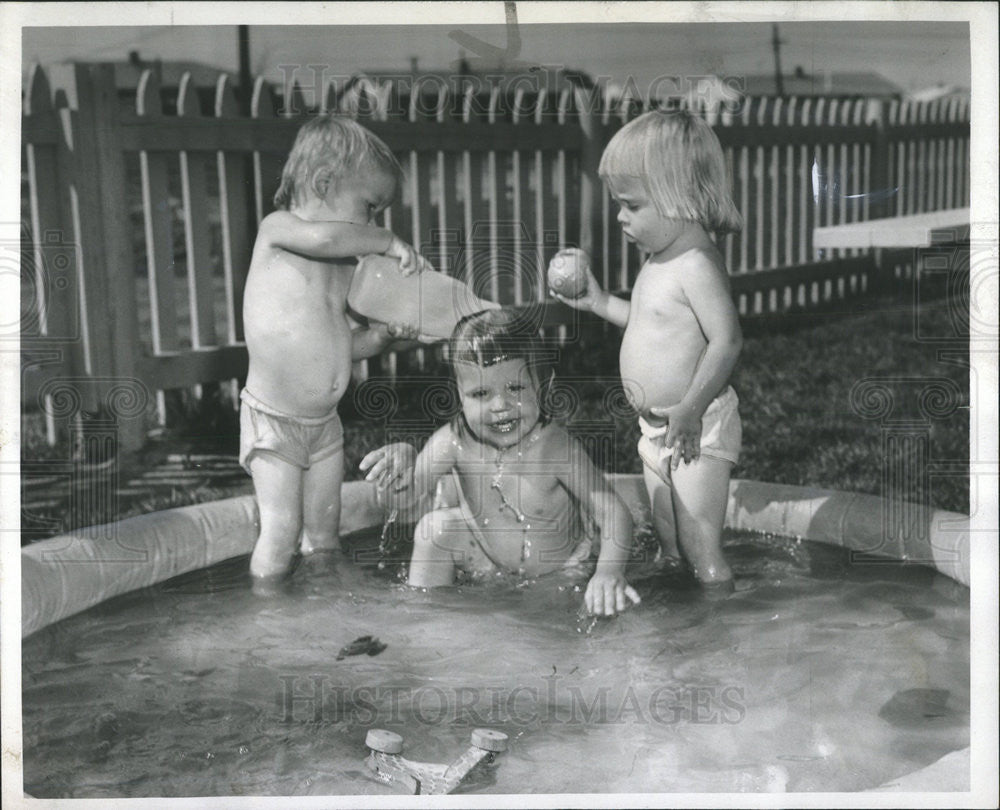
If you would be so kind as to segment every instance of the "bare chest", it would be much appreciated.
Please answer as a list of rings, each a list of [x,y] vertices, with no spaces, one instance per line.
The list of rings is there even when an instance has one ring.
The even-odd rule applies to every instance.
[[[654,274],[645,269],[637,279],[632,292],[630,319],[656,319],[666,322],[685,320],[694,316],[687,298],[679,281],[672,273],[661,270]]]
[[[512,448],[502,452],[489,447],[484,453],[467,454],[457,465],[465,495],[474,514],[481,519],[489,519],[493,524],[522,523],[532,520],[539,527],[558,521],[564,514],[570,497],[560,482],[557,465],[552,458],[545,458],[534,452],[520,452]]]

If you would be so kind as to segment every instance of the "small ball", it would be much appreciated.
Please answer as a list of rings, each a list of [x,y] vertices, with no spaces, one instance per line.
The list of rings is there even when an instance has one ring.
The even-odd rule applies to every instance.
[[[570,248],[559,251],[550,261],[547,272],[547,279],[549,287],[554,291],[567,298],[577,298],[587,293],[588,281],[587,275],[590,267],[590,259],[586,252],[577,248]]]

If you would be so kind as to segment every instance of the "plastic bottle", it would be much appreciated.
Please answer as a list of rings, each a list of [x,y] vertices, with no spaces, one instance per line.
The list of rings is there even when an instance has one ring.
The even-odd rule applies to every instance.
[[[398,259],[371,254],[362,258],[356,268],[348,295],[348,304],[356,312],[372,320],[415,327],[421,340],[429,342],[449,337],[458,321],[463,317],[486,309],[498,309],[498,304],[478,297],[469,286],[458,280],[436,271],[426,271],[405,276],[400,273]]]

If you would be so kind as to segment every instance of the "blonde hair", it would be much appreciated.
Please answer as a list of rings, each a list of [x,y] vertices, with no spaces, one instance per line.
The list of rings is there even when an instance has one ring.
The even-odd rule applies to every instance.
[[[639,178],[662,216],[699,222],[707,231],[721,233],[741,230],[743,223],[729,192],[728,171],[720,143],[710,126],[700,117],[686,110],[656,111],[646,112],[616,132],[604,151],[598,169],[600,176],[606,183],[618,176]]]
[[[397,190],[401,185],[403,177],[401,166],[386,144],[372,132],[348,117],[332,114],[320,114],[301,127],[284,166],[280,185],[274,197],[275,208],[286,211],[292,204],[305,201],[310,193],[321,199],[327,195],[330,183],[368,171],[384,172],[393,178]]]

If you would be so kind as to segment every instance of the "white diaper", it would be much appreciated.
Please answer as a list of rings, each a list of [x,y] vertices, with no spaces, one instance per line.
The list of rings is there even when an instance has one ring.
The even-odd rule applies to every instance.
[[[742,426],[738,411],[739,398],[730,385],[709,404],[702,418],[701,454],[725,460],[737,464],[742,444]],[[640,415],[639,425],[642,435],[638,443],[638,452],[645,465],[655,470],[662,478],[667,467],[665,463],[672,455],[673,448],[664,444],[669,425],[653,426]]]

